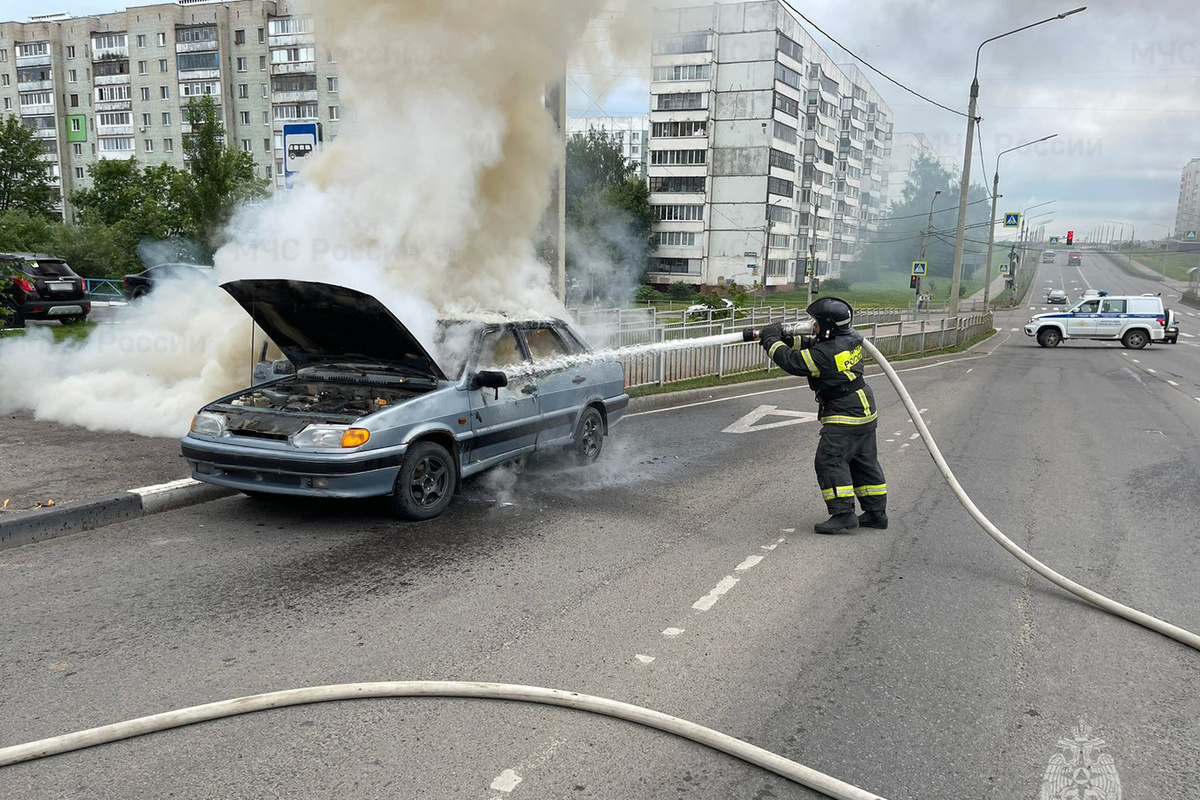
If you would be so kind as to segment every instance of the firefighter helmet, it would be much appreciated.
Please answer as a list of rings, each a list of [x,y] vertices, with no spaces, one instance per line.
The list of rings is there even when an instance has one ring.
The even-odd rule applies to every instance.
[[[806,312],[819,323],[820,327],[818,338],[824,340],[839,334],[844,334],[852,332],[853,310],[847,301],[834,297],[824,297],[815,301],[807,307]]]

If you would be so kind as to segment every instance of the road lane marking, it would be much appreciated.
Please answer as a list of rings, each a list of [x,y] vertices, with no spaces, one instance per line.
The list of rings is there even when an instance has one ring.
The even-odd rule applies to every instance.
[[[745,434],[799,424],[817,421],[818,415],[812,412],[801,412],[785,410],[772,405],[761,405],[721,431],[726,434]],[[763,419],[769,417],[784,417],[784,421],[762,423]]]
[[[1140,363],[1140,360],[1135,358],[1132,359],[1133,363]]]
[[[732,576],[726,576],[706,595],[698,600],[692,605],[693,609],[700,611],[707,611],[711,609],[721,597],[736,585],[739,579]]]
[[[752,568],[762,561],[766,557],[761,555],[750,555],[745,560],[735,567],[735,571],[746,571]]]
[[[1178,383],[1172,380],[1168,379],[1167,383],[1174,387],[1178,387],[1179,385]]]
[[[1146,372],[1153,374],[1157,374],[1156,370],[1152,368],[1146,368]]]
[[[971,374],[969,373],[973,372],[973,368],[968,368],[966,372],[966,374]]]
[[[892,443],[895,442],[895,439],[886,439],[885,441],[888,443]]]
[[[671,637],[675,637],[681,635],[686,629],[672,627],[668,627],[661,632],[663,636]]]
[[[914,440],[920,437],[920,432],[912,434],[909,438],[910,440]]]
[[[648,664],[654,661],[656,657],[640,654],[635,654],[635,659],[644,664]]]
[[[492,782],[490,786],[491,789],[505,793],[511,793],[523,779],[521,776],[512,769],[506,769],[497,776]]]
[[[911,443],[906,443],[902,445],[901,444],[900,450],[902,450],[909,447]]]

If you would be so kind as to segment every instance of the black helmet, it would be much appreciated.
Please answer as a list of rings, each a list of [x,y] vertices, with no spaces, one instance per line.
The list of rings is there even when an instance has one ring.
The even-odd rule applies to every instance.
[[[819,323],[820,327],[818,338],[822,340],[829,339],[836,335],[852,332],[853,310],[847,301],[834,297],[824,297],[815,301],[807,307],[806,312]]]

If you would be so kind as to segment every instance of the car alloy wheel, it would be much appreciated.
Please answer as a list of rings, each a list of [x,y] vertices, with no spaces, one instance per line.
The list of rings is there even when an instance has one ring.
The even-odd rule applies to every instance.
[[[575,459],[581,464],[591,464],[598,459],[602,450],[604,435],[603,420],[599,411],[593,407],[589,407],[584,410],[578,426],[574,448]]]
[[[421,521],[434,518],[443,512],[451,502],[457,481],[454,461],[448,451],[436,442],[422,440],[411,447],[398,473],[390,502],[394,513],[401,518],[414,521]]]

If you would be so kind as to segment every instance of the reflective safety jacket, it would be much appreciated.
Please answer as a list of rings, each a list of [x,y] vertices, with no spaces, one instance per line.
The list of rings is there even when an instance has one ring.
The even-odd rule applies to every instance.
[[[779,340],[763,342],[769,355],[777,365],[790,374],[808,378],[809,386],[817,395],[819,420],[825,425],[854,426],[874,425],[878,419],[873,394],[864,377],[862,337],[857,331],[853,331],[808,346],[794,348]]]

